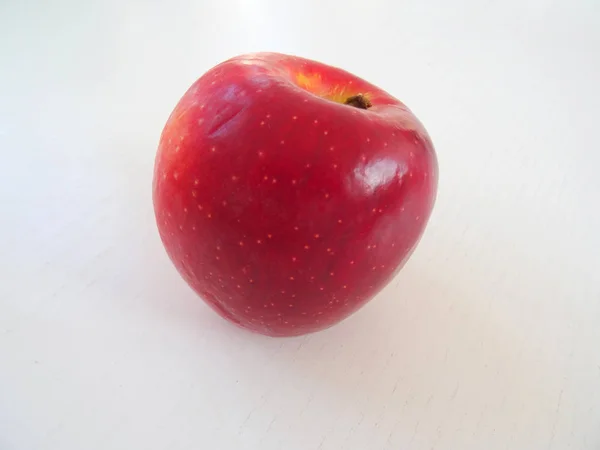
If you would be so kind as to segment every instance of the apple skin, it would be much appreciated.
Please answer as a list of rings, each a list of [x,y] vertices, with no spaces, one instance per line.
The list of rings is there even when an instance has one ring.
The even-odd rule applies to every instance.
[[[196,81],[178,102],[162,133],[156,157],[153,184],[153,200],[160,237],[173,264],[192,289],[224,318],[248,330],[271,336],[293,336],[323,330],[350,316],[384,288],[407,261],[422,236],[435,202],[438,178],[437,157],[431,140],[422,124],[404,104],[377,87],[341,69],[295,56],[264,52],[238,56],[217,65]],[[344,99],[361,93],[373,104],[368,110],[344,104]]]

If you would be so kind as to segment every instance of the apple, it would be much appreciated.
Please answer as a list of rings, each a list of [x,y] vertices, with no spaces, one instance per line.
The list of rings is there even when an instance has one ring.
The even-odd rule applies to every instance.
[[[295,56],[263,52],[238,56],[216,65],[192,84],[173,110],[161,134],[155,162],[153,185],[153,201],[159,234],[170,259],[191,288],[224,318],[246,329],[271,336],[291,336],[320,331],[342,321],[371,300],[402,268],[422,237],[435,202],[438,176],[437,159],[432,141],[420,121],[401,101],[366,81],[339,68]]]

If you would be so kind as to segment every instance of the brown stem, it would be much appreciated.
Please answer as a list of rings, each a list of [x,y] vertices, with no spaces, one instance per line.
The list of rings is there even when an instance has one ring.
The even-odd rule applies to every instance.
[[[365,109],[371,108],[372,104],[363,94],[359,93],[359,94],[347,98],[344,104],[355,107],[361,109]]]

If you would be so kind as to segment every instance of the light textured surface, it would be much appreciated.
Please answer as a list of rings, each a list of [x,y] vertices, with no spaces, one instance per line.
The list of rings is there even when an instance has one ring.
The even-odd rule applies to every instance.
[[[444,1],[351,0],[290,2],[274,0],[92,2],[4,0],[0,12],[0,450],[236,449],[295,450],[369,449],[518,450],[600,450],[600,212],[600,141],[597,124],[600,110],[600,11],[596,0]],[[437,206],[421,244],[406,268],[378,298],[338,327],[304,338],[275,340],[247,334],[225,323],[192,294],[167,260],[154,226],[150,184],[158,135],[171,109],[187,87],[209,67],[235,54],[256,50],[284,51],[341,66],[381,86],[406,102],[426,125],[438,149],[441,179]]]

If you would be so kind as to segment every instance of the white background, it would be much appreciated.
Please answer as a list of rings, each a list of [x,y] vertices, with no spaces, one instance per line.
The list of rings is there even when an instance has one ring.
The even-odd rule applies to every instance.
[[[1,0],[0,15],[0,450],[165,450],[193,449],[330,450],[477,450],[600,449],[600,140],[600,5],[597,0],[410,1],[394,0],[239,0],[63,1]],[[191,83],[213,65],[236,54],[259,50],[283,51],[349,69],[402,99],[426,125],[437,148],[440,166],[439,196],[428,229],[411,261],[386,290],[356,315],[330,330],[302,338],[279,340],[248,334],[223,322],[191,292],[168,261],[155,228],[151,199],[151,175],[158,136],[172,108]]]

